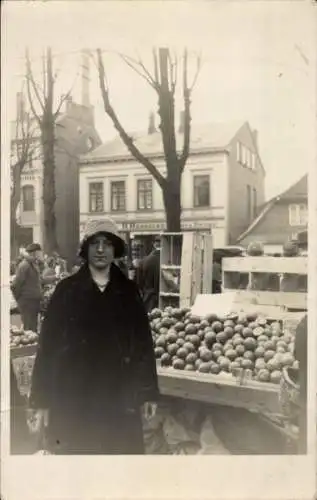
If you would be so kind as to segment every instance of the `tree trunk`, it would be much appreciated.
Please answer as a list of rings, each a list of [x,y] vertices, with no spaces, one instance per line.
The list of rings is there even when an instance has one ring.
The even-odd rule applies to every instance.
[[[21,178],[23,166],[25,162],[22,161],[17,163],[13,168],[13,185],[11,194],[10,205],[10,238],[11,254],[11,258],[14,259],[18,256],[18,251],[19,243],[18,245],[19,230],[19,226],[16,220],[16,213],[18,205],[21,199]]]
[[[181,179],[176,175],[174,179],[169,179],[162,190],[163,194],[163,198],[166,216],[166,220],[167,232],[181,232]]]
[[[43,194],[44,216],[44,249],[45,253],[50,254],[55,251],[58,251],[56,232],[55,201],[56,201],[55,184],[55,156],[54,145],[55,141],[54,132],[54,119],[49,117],[43,124],[42,129],[43,164],[44,167],[43,172]]]

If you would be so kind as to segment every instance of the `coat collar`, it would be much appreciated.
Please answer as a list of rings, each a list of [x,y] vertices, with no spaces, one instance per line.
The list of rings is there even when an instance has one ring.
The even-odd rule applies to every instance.
[[[125,292],[127,288],[128,284],[128,280],[116,264],[112,263],[110,269],[110,275],[109,273],[110,281],[109,285],[114,285],[114,293],[121,294]],[[74,281],[74,285],[78,286],[82,290],[86,292],[93,290],[95,284],[92,278],[91,273],[87,264],[84,264],[76,274]]]

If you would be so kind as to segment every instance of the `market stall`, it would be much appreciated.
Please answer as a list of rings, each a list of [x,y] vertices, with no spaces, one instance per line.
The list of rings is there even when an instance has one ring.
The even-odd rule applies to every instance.
[[[197,241],[196,236],[186,233],[186,246],[182,235],[163,238],[162,269],[177,270],[179,289],[172,306],[164,303],[166,291],[161,296],[161,308],[152,310],[149,316],[157,365],[161,398],[157,415],[151,422],[144,422],[144,432],[148,453],[259,454],[272,454],[295,453],[298,429],[291,418],[284,418],[279,398],[282,375],[284,367],[297,367],[298,363],[294,356],[294,334],[299,315],[294,312],[292,317],[281,306],[273,305],[274,315],[260,303],[244,302],[238,294],[238,301],[228,301],[228,292],[215,296],[208,293],[207,283],[211,282],[211,272],[207,267],[208,252],[212,252],[211,240]],[[37,340],[33,334],[12,329],[11,355],[22,369],[24,391],[28,392],[27,381],[31,374]],[[226,262],[224,268],[225,272],[231,264]],[[196,307],[203,302],[204,307]],[[225,304],[220,307],[222,298]],[[208,299],[201,301],[202,296]]]

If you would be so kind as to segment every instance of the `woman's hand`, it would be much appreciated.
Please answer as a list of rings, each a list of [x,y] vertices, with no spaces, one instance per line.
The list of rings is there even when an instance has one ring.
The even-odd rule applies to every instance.
[[[146,402],[143,406],[143,410],[144,416],[146,420],[150,420],[155,417],[157,410],[157,403],[153,402]]]

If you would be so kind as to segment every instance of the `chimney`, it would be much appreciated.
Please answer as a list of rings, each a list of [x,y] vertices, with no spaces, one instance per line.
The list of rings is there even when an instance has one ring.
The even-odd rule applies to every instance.
[[[16,96],[17,108],[16,112],[17,120],[21,120],[24,118],[25,108],[25,104],[24,97],[22,92],[17,92]]]
[[[255,145],[257,150],[258,150],[258,132],[255,128],[253,131],[253,136]]]
[[[185,113],[186,112],[182,111],[180,113],[180,119],[178,132],[181,134],[185,133],[184,132],[184,128],[185,122],[184,124],[185,118]]]
[[[82,105],[86,107],[90,107],[90,88],[89,90],[90,84],[90,53],[88,49],[84,49],[83,51],[82,49],[82,97],[81,102],[82,100]]]
[[[151,112],[149,118],[148,134],[150,135],[156,133],[155,120],[155,116],[153,112]]]

